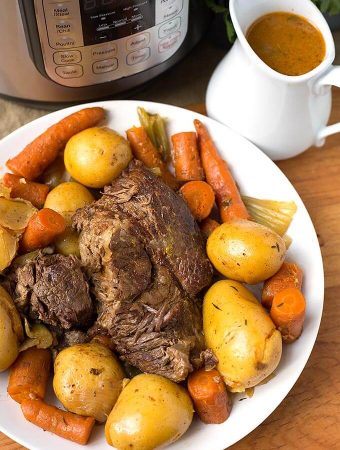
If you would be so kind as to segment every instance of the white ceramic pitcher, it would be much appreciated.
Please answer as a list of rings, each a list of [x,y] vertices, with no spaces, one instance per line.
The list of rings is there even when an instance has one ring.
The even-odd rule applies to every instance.
[[[227,125],[257,145],[274,160],[284,159],[295,156],[313,145],[322,146],[326,137],[340,131],[340,123],[326,127],[331,112],[331,84],[340,87],[340,66],[332,66],[335,54],[334,41],[327,23],[317,7],[309,0],[230,0],[230,13],[238,38],[232,48],[216,69],[208,86],[206,102],[209,116]],[[278,11],[291,12],[305,17],[321,31],[326,43],[326,55],[322,63],[312,71],[300,76],[287,76],[274,71],[259,58],[247,42],[245,35],[250,25],[262,15]]]

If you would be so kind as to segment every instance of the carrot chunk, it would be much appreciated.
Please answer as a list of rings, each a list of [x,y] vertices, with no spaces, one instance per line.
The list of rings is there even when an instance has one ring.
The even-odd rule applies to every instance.
[[[55,238],[64,232],[66,228],[66,223],[64,218],[58,213],[48,208],[43,208],[34,215],[29,222],[21,240],[21,249],[25,252],[29,252],[46,246],[53,242]]]
[[[44,184],[28,181],[22,177],[14,174],[6,173],[3,178],[3,184],[12,190],[10,194],[11,198],[20,198],[26,200],[30,202],[39,209],[43,207],[46,198],[49,191],[49,187]]]
[[[207,129],[197,118],[194,123],[197,133],[201,159],[207,182],[211,185],[216,195],[217,203],[219,207],[221,218],[223,222],[228,222],[234,219],[249,219],[249,215],[240,195],[239,191],[226,162],[221,159]]]
[[[132,151],[136,159],[140,160],[144,163],[147,168],[159,170],[161,177],[166,184],[170,187],[175,190],[178,188],[178,182],[168,169],[165,163],[162,159],[160,154],[148,136],[146,130],[142,127],[134,127],[126,131],[128,140],[131,146]]]
[[[181,181],[200,181],[204,179],[204,174],[200,159],[197,142],[197,137],[195,132],[182,132],[172,136],[171,139],[173,148],[172,149],[173,164],[175,169],[176,178]]]
[[[39,398],[44,399],[48,380],[51,362],[51,352],[46,349],[39,349],[35,347],[32,347],[20,353],[20,354],[10,370],[8,389],[8,393],[16,402],[21,403],[25,400]]]
[[[197,412],[202,422],[210,424],[219,424],[226,421],[230,414],[231,408],[231,404],[229,400],[227,390],[223,380],[219,372],[215,369],[210,370],[200,369],[189,375],[188,382],[188,389],[194,403]]]
[[[270,311],[270,315],[274,323],[282,335],[283,342],[289,343],[294,341],[301,335],[305,316],[306,304],[304,296],[298,288],[287,288],[277,293],[273,299]]]
[[[296,288],[301,289],[302,285],[303,275],[303,271],[296,263],[284,262],[278,272],[264,283],[262,294],[262,305],[267,308],[271,307],[274,296],[279,292],[284,289],[291,288]]]
[[[215,195],[213,190],[210,185],[203,181],[191,181],[186,183],[181,187],[179,191],[184,200],[187,204],[192,213],[196,220],[200,221],[208,217],[214,205],[215,201]]]
[[[51,432],[61,437],[85,446],[88,441],[95,423],[95,419],[91,417],[84,417],[70,412],[64,411],[56,407],[47,404],[41,400],[24,400],[21,405],[21,408],[25,418],[30,422],[44,430]]]
[[[201,231],[206,238],[208,238],[213,231],[220,225],[217,221],[208,217],[209,218],[204,219],[199,225]]]

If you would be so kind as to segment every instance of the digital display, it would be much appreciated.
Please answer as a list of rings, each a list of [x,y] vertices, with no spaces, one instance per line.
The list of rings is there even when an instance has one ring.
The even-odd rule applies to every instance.
[[[155,25],[155,0],[80,0],[84,46],[91,45],[118,39],[141,32]]]

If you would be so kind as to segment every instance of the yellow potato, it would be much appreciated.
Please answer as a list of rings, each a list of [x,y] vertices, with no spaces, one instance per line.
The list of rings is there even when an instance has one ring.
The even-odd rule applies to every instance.
[[[55,247],[57,252],[65,256],[74,255],[80,258],[79,239],[78,232],[73,231],[71,227],[67,227],[65,231],[55,240]]]
[[[72,216],[77,209],[84,207],[84,206],[93,202],[94,198],[90,191],[82,185],[76,182],[63,182],[49,192],[45,201],[44,207],[52,209],[62,215],[68,224],[70,224]]]
[[[127,166],[132,158],[132,153],[129,144],[127,140],[111,129],[94,127],[85,130],[72,137],[68,142],[65,149],[64,160],[66,168],[73,178],[86,186],[94,188],[100,188],[112,182]]]
[[[10,367],[17,357],[19,352],[19,344],[24,335],[20,317],[12,299],[5,289],[0,286],[0,373]]]
[[[148,374],[140,374],[133,378],[123,390],[107,421],[105,428],[105,433],[108,444],[120,450],[150,450],[170,444],[180,438],[187,430],[192,422],[193,414],[193,407],[190,397],[184,388],[165,378],[158,375]]]
[[[207,346],[212,349],[219,361],[217,367],[229,389],[233,392],[242,392],[247,388],[255,386],[271,374],[279,363],[282,351],[282,341],[280,332],[276,329],[270,317],[251,292],[238,282],[229,280],[223,280],[214,284],[206,293],[203,305],[203,325],[205,338]]]
[[[54,365],[54,373],[53,386],[56,396],[66,409],[80,415],[93,417],[100,422],[105,422],[117,399],[121,391],[124,377],[124,373],[117,359],[111,351],[103,345],[96,343],[90,343],[86,344],[81,344],[69,347],[61,351],[56,358]]]
[[[243,220],[237,220],[232,222],[223,224],[216,228],[209,237],[207,243],[207,253],[210,260],[216,269],[227,278],[251,284],[256,284],[269,278],[277,272],[283,263],[286,252],[285,242],[280,236],[268,228],[255,222]]]

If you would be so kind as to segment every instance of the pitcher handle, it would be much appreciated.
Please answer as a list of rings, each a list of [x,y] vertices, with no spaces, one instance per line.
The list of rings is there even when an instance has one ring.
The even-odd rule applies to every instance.
[[[335,86],[340,88],[340,66],[331,66],[330,70],[317,81],[315,87],[315,92],[318,94],[322,94],[325,88],[331,86]],[[318,132],[315,145],[320,146],[324,145],[325,139],[329,136],[340,132],[340,122],[324,127]]]

